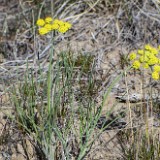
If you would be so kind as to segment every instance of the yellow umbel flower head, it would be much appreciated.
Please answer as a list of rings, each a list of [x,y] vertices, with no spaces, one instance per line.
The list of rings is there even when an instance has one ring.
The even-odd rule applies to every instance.
[[[146,51],[145,50],[144,55],[148,57],[148,58],[153,55],[150,51]]]
[[[152,47],[150,51],[152,54],[157,55],[158,53],[158,49]]]
[[[153,70],[156,72],[160,72],[160,66],[158,65],[154,65]]]
[[[144,55],[143,55],[141,56],[140,56],[139,60],[141,63],[146,62],[150,59],[146,56]]]
[[[39,26],[41,27],[45,25],[45,21],[42,19],[38,19],[36,23],[38,27]]]
[[[140,50],[140,49],[136,52],[140,55],[143,55],[144,54],[144,50]]]
[[[153,53],[149,52],[150,53],[146,56],[150,59],[151,59],[155,57],[155,55]]]
[[[135,60],[136,58],[136,53],[132,52],[131,54],[130,52],[129,59],[131,60]]]
[[[63,22],[62,20],[58,20],[58,19],[53,20],[52,17],[46,17],[45,20],[41,19],[37,20],[37,25],[41,27],[43,27],[39,29],[39,34],[42,35],[43,35],[50,32],[50,31],[55,30],[59,31],[60,33],[64,33],[68,31],[71,27],[71,24],[68,22]]]
[[[158,63],[159,61],[157,57],[154,56],[150,58],[147,63],[149,64],[147,65],[154,65]]]
[[[44,35],[48,33],[49,31],[48,32],[47,28],[43,27],[39,29],[39,33],[40,35]]]
[[[53,23],[52,25],[52,29],[55,30],[56,30],[60,27],[59,26],[57,23]]]
[[[150,51],[152,48],[153,47],[149,44],[147,44],[146,46],[145,44],[145,49]]]
[[[45,20],[46,23],[51,23],[53,21],[52,17],[46,17]]]
[[[136,69],[140,69],[141,65],[142,67],[142,68],[146,69],[150,68],[152,71],[151,75],[154,80],[160,80],[160,58],[158,54],[160,53],[160,45],[157,47],[153,47],[152,45],[148,44],[146,44],[143,49],[138,49],[137,52],[137,56],[134,52],[130,53],[129,58],[129,60],[134,60],[132,64],[132,68]]]
[[[60,19],[57,23],[60,27],[63,26],[64,26],[64,22],[61,20]]]
[[[58,29],[58,30],[60,33],[64,33],[68,31],[68,30],[69,29],[64,26],[60,26]]]
[[[64,26],[69,29],[72,27],[71,23],[67,22],[66,23],[65,21]]]
[[[58,24],[60,20],[56,19],[52,22],[55,24]]]
[[[137,60],[133,62],[132,67],[135,69],[139,69],[140,67],[140,62]]]
[[[49,31],[53,30],[52,29],[52,25],[51,24],[47,24],[43,27],[45,28]]]
[[[159,73],[155,71],[153,72],[152,73],[152,78],[155,80],[159,80]]]
[[[148,69],[149,67],[148,63],[143,63],[142,66],[144,69]]]

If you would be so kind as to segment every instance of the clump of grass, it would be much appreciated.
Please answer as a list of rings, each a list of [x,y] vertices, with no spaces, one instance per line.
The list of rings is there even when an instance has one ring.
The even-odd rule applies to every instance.
[[[5,125],[1,132],[0,137],[0,146],[1,146],[9,142],[10,133],[9,132],[9,128],[5,128],[7,127]]]
[[[123,54],[120,54],[120,58],[119,62],[122,69],[126,68],[125,67],[125,66],[129,66],[129,62],[127,57]]]
[[[69,160],[73,158],[80,160],[84,159],[87,154],[90,150],[93,144],[98,137],[105,129],[110,124],[103,124],[99,131],[95,133],[95,129],[101,116],[104,103],[110,93],[113,86],[119,79],[122,75],[118,76],[105,94],[100,97],[103,102],[97,104],[94,98],[98,96],[98,87],[96,80],[96,76],[94,56],[79,54],[76,58],[72,52],[63,52],[56,56],[54,54],[53,38],[51,41],[51,46],[49,52],[49,62],[47,72],[45,75],[43,72],[43,67],[40,63],[38,70],[31,69],[27,68],[25,75],[25,80],[13,87],[11,91],[12,101],[15,108],[15,122],[20,130],[34,139],[36,150],[41,152],[41,157],[48,160],[55,159],[64,159]],[[50,26],[56,22],[57,27],[67,27],[67,30],[63,30],[64,32],[59,31],[61,36],[70,29],[71,24],[57,20],[54,21],[51,16],[46,19],[40,19],[37,21],[37,25],[46,32],[39,32],[40,36],[44,36],[47,34],[51,34],[52,30],[55,33],[55,29],[48,27],[48,22]],[[77,87],[81,93],[78,96],[77,92]],[[107,111],[106,118],[111,112],[112,111]],[[53,61],[57,56],[55,64]]]
[[[64,52],[59,55],[56,63],[54,65],[52,62],[53,54],[53,50],[51,50],[51,54],[49,66],[47,74],[43,78],[40,67],[38,73],[36,77],[33,71],[28,69],[25,77],[25,81],[13,88],[12,93],[12,99],[14,103],[15,109],[15,119],[17,124],[24,134],[28,134],[35,139],[35,142],[42,152],[46,159],[67,159],[75,158],[79,160],[83,159],[87,154],[90,151],[91,147],[98,135],[102,133],[106,125],[102,127],[98,133],[94,132],[98,121],[100,117],[104,102],[111,90],[111,88],[109,88],[107,93],[101,98],[103,99],[101,105],[97,105],[93,97],[93,93],[96,88],[94,77],[95,74],[94,69],[95,65],[92,56],[86,56],[80,55],[76,58],[74,58],[73,54],[69,52]],[[76,90],[75,89],[77,85],[80,85],[81,96],[76,94]],[[83,86],[86,89],[82,91],[82,79],[86,76],[87,80]],[[78,97],[77,101],[76,99],[77,95]],[[109,112],[107,115],[111,114]],[[80,99],[84,99],[81,101]]]
[[[90,70],[92,66],[93,64],[94,66],[94,56],[92,55],[86,55],[80,54],[80,56],[79,54],[75,60],[75,67],[81,67],[81,69],[83,72],[88,73]]]
[[[130,130],[120,131],[118,135],[119,143],[121,147],[122,153],[122,155],[123,159],[130,160],[152,160],[150,159],[158,160],[160,157],[160,150],[159,139],[159,135],[153,132],[149,133],[149,135],[143,132],[143,130],[138,129],[134,129],[134,134],[132,134],[132,131]],[[131,135],[133,135],[134,136],[132,138]]]

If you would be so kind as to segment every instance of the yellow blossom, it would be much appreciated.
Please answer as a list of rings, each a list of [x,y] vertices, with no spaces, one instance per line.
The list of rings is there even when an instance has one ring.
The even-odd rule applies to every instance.
[[[141,56],[140,56],[139,60],[141,63],[146,62],[150,59],[146,56],[144,55],[143,55]]]
[[[150,51],[152,47],[150,44],[146,44],[148,45],[145,45],[145,49]]]
[[[154,65],[158,63],[159,61],[157,57],[154,56],[150,58],[147,63],[149,64],[147,65]]]
[[[59,26],[57,23],[53,23],[52,25],[52,29],[55,30],[56,30],[60,27]]]
[[[153,70],[156,72],[160,72],[160,66],[158,65],[154,65]]]
[[[48,33],[53,30],[57,30],[61,33],[65,33],[66,32],[70,29],[72,25],[68,22],[63,22],[62,20],[58,20],[58,19],[53,20],[52,17],[46,17],[45,20],[41,19],[40,18],[37,22],[37,25],[41,26],[42,28],[39,29],[39,34],[43,35],[44,34]]]
[[[159,73],[155,71],[153,72],[152,73],[152,78],[155,80],[159,80]]]
[[[62,26],[58,28],[58,30],[60,33],[64,33],[69,29],[64,26]]]
[[[43,27],[45,28],[49,31],[53,30],[52,29],[52,25],[51,24],[47,24]]]
[[[130,52],[129,59],[131,60],[135,60],[136,58],[136,53],[132,52],[131,54]]]
[[[132,68],[136,69],[140,69],[141,65],[142,67],[142,68],[146,69],[151,68],[152,70],[152,71],[151,75],[154,80],[160,80],[160,58],[158,54],[160,53],[160,44],[157,48],[150,45],[151,44],[146,44],[144,47],[144,49],[138,49],[137,52],[137,56],[133,51],[129,56],[129,60],[134,60],[134,62],[132,64]]]
[[[149,67],[148,63],[143,63],[142,66],[143,68],[148,69]]]
[[[50,31],[48,31],[47,28],[43,27],[39,29],[39,34],[42,35],[46,34]]]
[[[45,20],[46,23],[51,23],[53,21],[52,17],[46,17]]]
[[[143,55],[144,54],[144,50],[140,50],[140,48],[137,52],[138,54]]]
[[[147,56],[149,59],[154,58],[156,56],[154,54],[150,52]]]
[[[66,23],[65,21],[64,26],[69,29],[72,27],[71,23],[67,22]]]
[[[55,24],[58,24],[60,20],[56,19],[52,22]]]
[[[157,55],[158,54],[158,50],[157,49],[152,47],[151,52],[152,54]]]
[[[139,69],[140,67],[140,62],[137,60],[133,62],[132,67],[135,69]]]
[[[62,26],[64,26],[64,22],[60,20],[56,23],[61,27]]]
[[[144,54],[146,56],[149,58],[152,56],[155,56],[149,51],[145,51]]]
[[[38,19],[36,23],[37,25],[42,27],[43,26],[45,25],[45,21],[42,19]]]

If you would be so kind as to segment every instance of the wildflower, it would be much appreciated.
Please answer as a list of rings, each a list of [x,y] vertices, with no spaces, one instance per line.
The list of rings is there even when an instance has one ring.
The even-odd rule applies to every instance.
[[[154,65],[158,63],[159,61],[160,60],[156,57],[154,56],[150,58],[147,63],[149,64],[147,65]]]
[[[49,31],[53,30],[52,29],[52,25],[51,24],[47,24],[43,27],[45,28]]]
[[[139,69],[140,67],[140,62],[137,60],[133,62],[132,67],[135,69]]]
[[[64,22],[60,20],[58,20],[57,23],[59,26],[64,26]]]
[[[59,26],[57,23],[53,23],[52,25],[52,29],[55,30],[56,30],[60,27]]]
[[[153,72],[152,73],[152,77],[154,80],[158,80],[159,78],[159,73],[155,71]]]
[[[148,69],[149,67],[148,63],[143,63],[142,66],[143,68]]]
[[[136,53],[132,52],[131,54],[130,52],[129,59],[131,60],[135,60],[136,58]]]
[[[43,27],[39,29],[39,34],[42,35],[47,34],[49,32],[47,28]]]
[[[158,47],[158,50],[160,50],[160,44]]]
[[[150,57],[155,56],[149,51],[145,51],[144,54],[146,56],[149,58],[152,58]]]
[[[58,24],[60,20],[56,19],[52,22],[55,24]]]
[[[52,17],[49,17],[45,18],[45,20],[41,19],[40,18],[37,22],[37,25],[41,26],[42,28],[39,29],[39,34],[43,35],[47,33],[48,33],[53,30],[57,30],[61,33],[65,33],[66,32],[71,28],[71,24],[68,22],[63,22],[62,20],[58,20],[58,19],[53,20]]]
[[[137,52],[138,54],[143,55],[144,54],[144,50],[140,50],[140,48]]]
[[[148,45],[145,45],[144,49],[145,47],[145,49],[150,51],[152,47],[150,44],[146,44]]]
[[[58,29],[59,32],[62,33],[66,33],[64,32],[69,31],[67,30],[69,29],[64,26],[60,26]]]
[[[160,66],[159,65],[155,65],[153,68],[154,71],[156,72],[160,72]]]
[[[139,60],[141,63],[146,62],[150,59],[146,56],[144,55],[143,55],[141,56],[140,56]]]
[[[37,25],[42,27],[43,26],[45,25],[45,21],[42,19],[38,19],[36,23]]]
[[[68,22],[65,22],[64,25],[64,26],[69,29],[73,26]]]
[[[158,53],[158,50],[155,48],[151,48],[151,53],[155,55],[159,54]]]
[[[51,23],[53,21],[52,17],[46,17],[45,20],[46,23]]]

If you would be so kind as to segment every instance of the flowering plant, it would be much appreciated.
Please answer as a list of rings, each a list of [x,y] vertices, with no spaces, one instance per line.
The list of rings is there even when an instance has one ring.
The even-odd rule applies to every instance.
[[[159,59],[158,55],[160,51],[160,45],[156,48],[148,44],[144,46],[144,49],[139,49],[136,54],[135,52],[130,53],[129,58],[130,61],[132,61],[132,68],[136,69],[140,69],[141,66],[145,69],[151,68],[152,74],[152,78],[155,80],[159,80],[160,78],[160,57]]]
[[[46,17],[45,19],[41,19],[41,18],[37,20],[36,24],[37,24],[38,27],[39,25],[39,33],[40,35],[44,35],[54,30],[56,30],[61,33],[65,33],[66,32],[72,27],[71,23],[62,21],[63,20],[54,19],[51,17]]]

